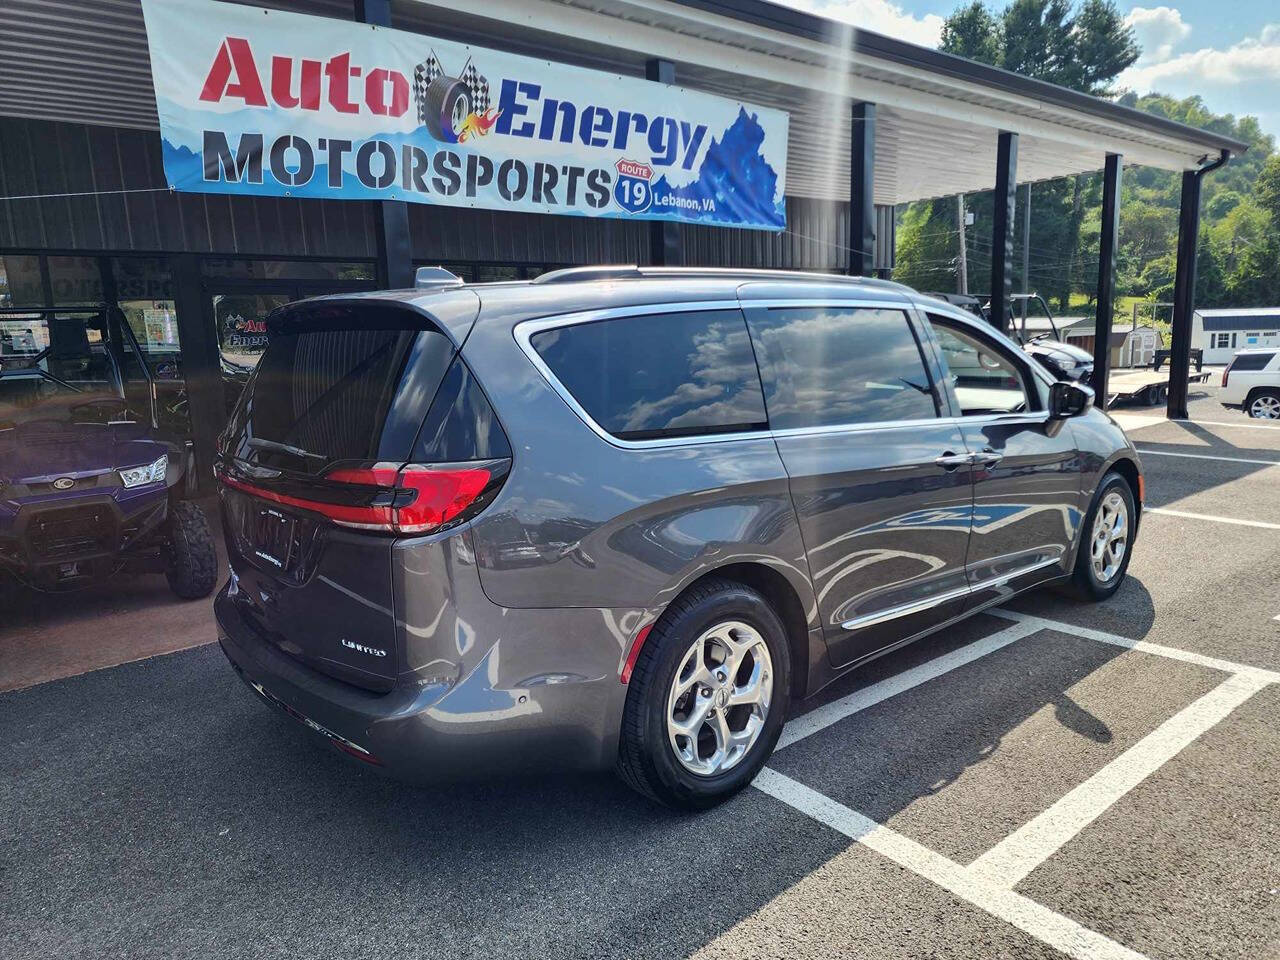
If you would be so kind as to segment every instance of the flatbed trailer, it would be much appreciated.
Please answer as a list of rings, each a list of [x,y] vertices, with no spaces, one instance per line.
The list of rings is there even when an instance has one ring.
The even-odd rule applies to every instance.
[[[1167,399],[1172,371],[1166,372],[1144,368],[1111,370],[1108,381],[1108,407],[1116,402],[1150,406],[1164,403]],[[1209,370],[1197,370],[1189,373],[1188,384],[1208,382],[1214,372]]]

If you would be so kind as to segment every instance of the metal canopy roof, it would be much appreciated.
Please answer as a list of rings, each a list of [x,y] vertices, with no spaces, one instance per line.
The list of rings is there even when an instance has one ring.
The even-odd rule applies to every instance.
[[[1019,181],[1037,181],[1100,168],[1107,152],[1123,153],[1126,161],[1171,170],[1191,169],[1220,151],[1243,152],[1243,143],[1028,78],[760,0],[485,0],[394,0],[394,26],[619,73],[642,75],[646,58],[673,59],[680,85],[788,110],[791,116],[786,192],[791,195],[848,200],[849,102],[856,99],[878,103],[876,201],[885,204],[990,189],[994,184],[996,133],[1004,129],[1020,133]],[[153,129],[158,125],[139,0],[6,0],[0,7],[0,114]],[[261,0],[253,4],[350,20],[352,0]]]

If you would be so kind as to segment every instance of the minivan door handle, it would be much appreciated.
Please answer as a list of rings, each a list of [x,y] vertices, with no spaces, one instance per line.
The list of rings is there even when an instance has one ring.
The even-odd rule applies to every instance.
[[[949,451],[934,459],[936,464],[946,470],[950,471],[972,463],[972,454],[967,453],[956,454]]]
[[[976,465],[987,467],[993,466],[1001,461],[1004,457],[1004,455],[993,450],[988,449],[981,452],[975,453],[970,455],[970,462]]]

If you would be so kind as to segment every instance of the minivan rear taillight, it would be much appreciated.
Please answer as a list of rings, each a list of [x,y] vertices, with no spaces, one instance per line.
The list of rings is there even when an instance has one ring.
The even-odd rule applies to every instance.
[[[465,464],[396,466],[387,464],[333,470],[302,488],[266,486],[219,470],[219,478],[226,486],[265,500],[315,513],[338,525],[350,528],[396,534],[424,534],[470,519],[491,500],[505,478],[510,461],[500,460]]]
[[[1224,368],[1221,381],[1221,387],[1225,388],[1228,384],[1229,374],[1234,363],[1234,356],[1225,368]]]

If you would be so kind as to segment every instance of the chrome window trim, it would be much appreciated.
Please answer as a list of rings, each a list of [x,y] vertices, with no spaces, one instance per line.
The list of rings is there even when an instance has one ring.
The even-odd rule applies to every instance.
[[[808,298],[789,299],[781,298],[766,300],[743,300],[739,305],[744,311],[752,308],[775,309],[794,307],[802,308],[825,307],[863,309],[889,309],[908,315],[914,306],[910,301],[904,300],[895,301],[870,298],[866,299]]]
[[[1061,562],[1062,556],[1037,562],[1024,568],[951,590],[935,596],[914,601],[852,619],[841,623],[842,629],[850,630],[860,629],[924,611],[947,602],[985,590],[1003,586],[1013,579]]]
[[[681,437],[629,440],[617,437],[601,426],[578,402],[544,361],[531,343],[531,338],[540,332],[599,321],[651,314],[732,310],[742,316],[742,305],[735,299],[668,303],[654,302],[638,305],[597,309],[521,321],[512,328],[516,343],[552,389],[595,434],[611,445],[621,449],[646,450],[734,441],[772,439],[772,433],[768,430],[697,434]]]
[[[828,425],[815,427],[772,429],[772,435],[781,438],[871,432],[941,426],[972,426],[993,423],[1030,424],[1048,422],[1048,412],[1034,411],[1029,413],[1001,414],[989,414],[954,417],[947,416],[938,418]]]

